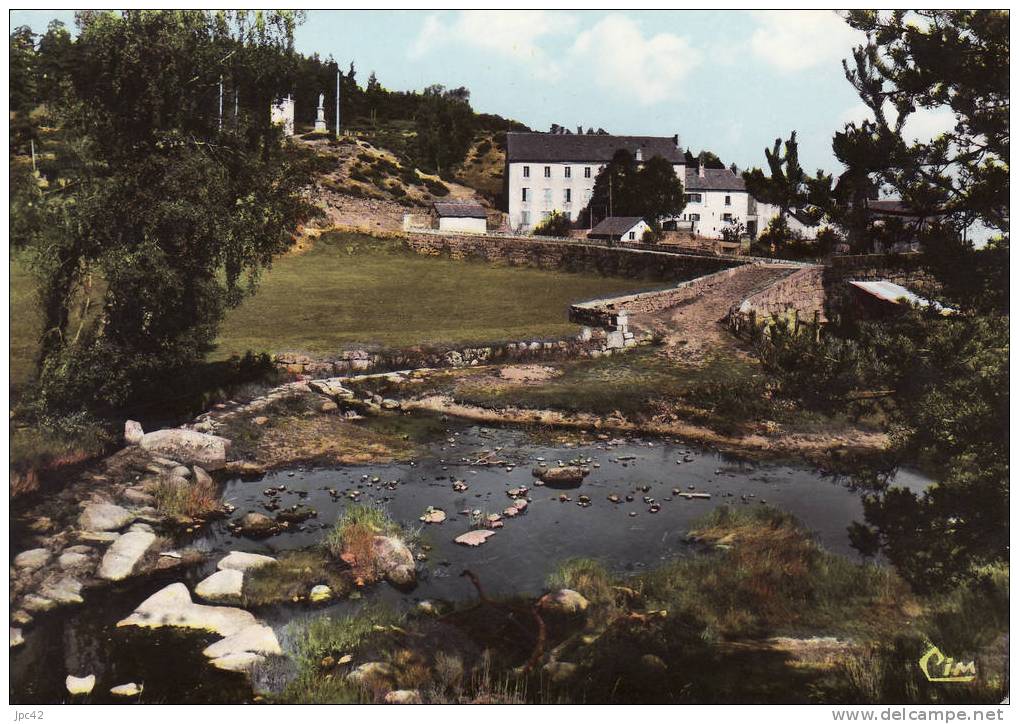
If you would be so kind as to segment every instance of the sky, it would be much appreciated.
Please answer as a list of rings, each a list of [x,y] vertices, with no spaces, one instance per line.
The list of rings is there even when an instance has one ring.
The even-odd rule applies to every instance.
[[[295,34],[298,51],[336,59],[344,68],[353,60],[362,86],[372,70],[384,86],[394,90],[419,90],[434,83],[470,89],[473,109],[517,119],[535,130],[547,130],[551,124],[603,128],[616,135],[680,135],[681,143],[695,152],[709,150],[740,167],[765,166],[764,148],[796,131],[804,170],[842,171],[831,150],[832,134],[849,120],[862,120],[869,113],[845,77],[841,63],[866,38],[831,11],[598,11],[572,10],[466,11],[311,11]],[[951,125],[951,113],[925,110],[910,118],[906,133],[925,140]],[[11,27],[27,24],[40,33],[54,16],[73,26],[73,11],[11,11]]]

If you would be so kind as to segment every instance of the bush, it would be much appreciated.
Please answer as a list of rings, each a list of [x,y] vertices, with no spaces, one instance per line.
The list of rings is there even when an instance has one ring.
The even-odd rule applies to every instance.
[[[532,234],[536,235],[545,236],[565,237],[569,235],[572,225],[568,214],[560,211],[553,211],[535,227]]]
[[[440,197],[448,195],[450,191],[448,187],[440,181],[428,178],[424,178],[423,182],[428,192],[434,196],[440,196]]]

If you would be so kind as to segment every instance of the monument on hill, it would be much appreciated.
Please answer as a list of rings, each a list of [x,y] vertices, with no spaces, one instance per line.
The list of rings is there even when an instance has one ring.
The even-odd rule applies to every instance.
[[[327,130],[325,118],[324,99],[324,93],[320,93],[317,111],[317,117],[315,122],[314,131],[317,133],[325,133]]]

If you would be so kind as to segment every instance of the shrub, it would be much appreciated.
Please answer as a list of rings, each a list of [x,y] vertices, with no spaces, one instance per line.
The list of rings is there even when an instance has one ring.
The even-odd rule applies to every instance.
[[[357,504],[346,508],[333,528],[323,541],[327,551],[336,559],[342,560],[350,566],[358,583],[363,584],[374,582],[381,577],[374,556],[373,538],[378,535],[392,535],[399,532],[399,527],[390,517],[384,508],[376,504]]]
[[[558,211],[552,211],[546,218],[534,227],[533,234],[535,235],[565,237],[569,235],[572,225],[568,214]]]
[[[429,193],[435,196],[447,196],[450,192],[449,188],[443,183],[434,179],[426,178],[424,181],[424,185]]]
[[[161,513],[182,523],[186,523],[206,517],[220,510],[221,504],[215,483],[209,479],[189,481],[173,477],[168,474],[161,475],[152,492],[156,500],[156,507]]]

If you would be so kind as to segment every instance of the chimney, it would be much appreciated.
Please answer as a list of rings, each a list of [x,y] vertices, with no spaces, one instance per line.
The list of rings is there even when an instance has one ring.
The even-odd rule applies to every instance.
[[[672,138],[674,144],[677,149],[681,148],[680,147],[680,139],[678,134],[675,134]]]
[[[638,163],[643,161],[643,157],[642,148],[638,147],[636,151],[635,158],[635,159]]]
[[[705,177],[705,168],[703,158],[698,160],[698,175],[701,179]]]
[[[577,128],[577,135],[583,135],[583,127],[580,125],[578,125]]]

